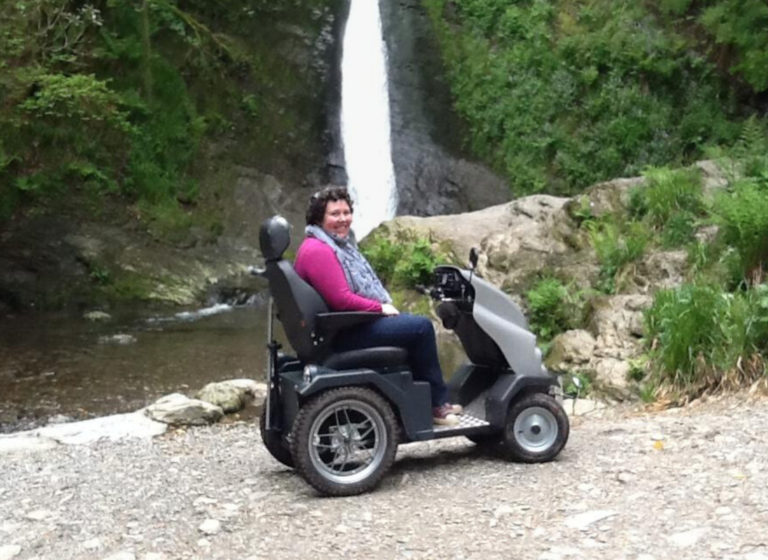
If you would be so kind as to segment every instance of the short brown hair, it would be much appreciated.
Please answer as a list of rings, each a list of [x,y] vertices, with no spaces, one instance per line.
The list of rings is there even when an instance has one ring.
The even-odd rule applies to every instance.
[[[322,225],[326,210],[328,202],[346,201],[349,206],[351,211],[353,211],[353,203],[350,195],[347,189],[343,187],[331,185],[324,188],[311,196],[305,218],[307,225]]]

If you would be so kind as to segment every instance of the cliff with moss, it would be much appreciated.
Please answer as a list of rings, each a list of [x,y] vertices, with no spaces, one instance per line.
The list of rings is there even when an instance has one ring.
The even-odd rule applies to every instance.
[[[256,261],[254,231],[260,219],[273,212],[297,212],[308,192],[329,179],[332,169],[332,106],[336,97],[339,44],[346,4],[337,0],[248,2],[229,0],[214,3],[191,0],[153,0],[89,3],[24,0],[0,5],[0,298],[6,307],[50,306],[138,298],[190,303],[199,301],[206,287]]]

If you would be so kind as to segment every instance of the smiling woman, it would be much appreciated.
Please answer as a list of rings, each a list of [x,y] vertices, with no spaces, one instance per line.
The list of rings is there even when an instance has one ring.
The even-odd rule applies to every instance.
[[[462,411],[461,407],[448,402],[448,391],[438,359],[434,328],[430,320],[424,317],[400,313],[392,304],[392,298],[364,256],[359,252],[351,225],[353,220],[353,205],[348,191],[342,187],[330,186],[312,196],[306,215],[306,238],[298,250],[294,266],[298,275],[313,287],[325,301],[331,311],[373,312],[381,313],[383,317],[344,331],[335,338],[335,351],[343,351],[388,346],[405,348],[408,352],[409,360],[415,379],[429,382],[431,390],[434,423],[453,426],[459,421],[456,415]]]

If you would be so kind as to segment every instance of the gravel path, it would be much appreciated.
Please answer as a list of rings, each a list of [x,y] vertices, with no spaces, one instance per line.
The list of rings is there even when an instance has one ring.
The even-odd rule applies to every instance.
[[[0,465],[0,559],[206,559],[328,558],[533,559],[696,559],[709,558],[768,560],[768,437],[768,402],[731,398],[686,409],[655,414],[612,412],[608,418],[576,418],[569,444],[557,462],[541,465],[517,465],[484,454],[462,438],[400,447],[396,464],[381,487],[373,494],[347,499],[321,499],[291,471],[278,464],[263,450],[255,427],[244,423],[174,432],[151,441],[123,441],[2,457]]]

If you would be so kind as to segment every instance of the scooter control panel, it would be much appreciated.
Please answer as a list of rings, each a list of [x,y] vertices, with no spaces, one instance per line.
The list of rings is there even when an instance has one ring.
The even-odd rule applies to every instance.
[[[430,293],[434,299],[444,300],[447,299],[463,299],[467,292],[467,283],[457,268],[445,266],[435,268],[434,286]]]

